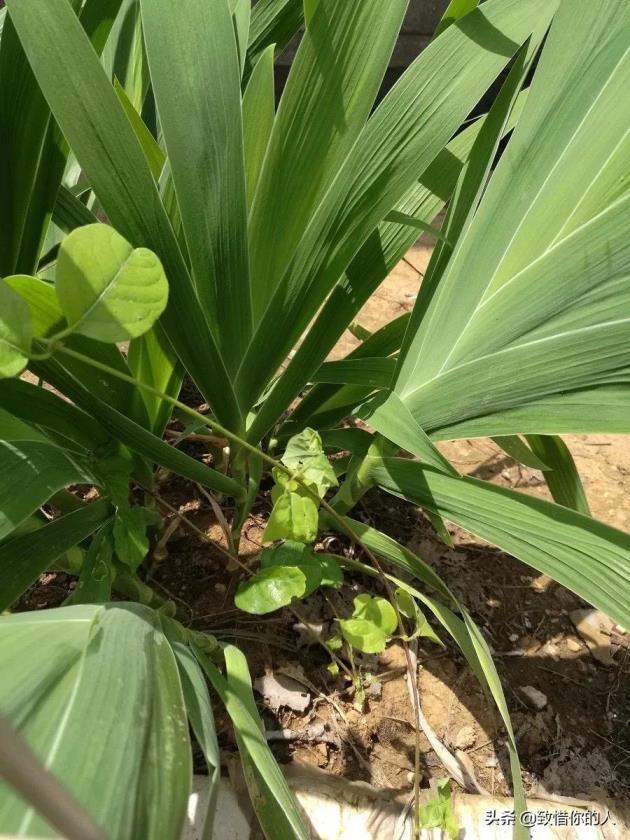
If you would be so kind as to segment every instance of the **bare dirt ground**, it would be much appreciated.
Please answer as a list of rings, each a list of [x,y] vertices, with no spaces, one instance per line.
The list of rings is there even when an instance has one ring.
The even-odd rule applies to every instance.
[[[438,571],[469,609],[493,648],[514,724],[529,793],[627,798],[630,792],[630,634],[608,624],[596,632],[596,644],[590,647],[576,628],[576,611],[588,607],[569,591],[511,557],[452,526],[453,549],[442,543],[420,511],[382,494],[372,493],[363,500],[356,514],[410,547]],[[152,582],[177,599],[192,625],[241,644],[249,656],[252,674],[260,690],[257,696],[275,751],[282,762],[296,759],[403,794],[412,789],[415,736],[401,647],[394,644],[380,657],[362,657],[354,663],[373,678],[361,703],[348,679],[328,673],[329,656],[301,628],[288,610],[262,620],[245,617],[234,608],[233,594],[242,573],[237,569],[226,574],[224,556],[182,523],[170,535],[165,558],[151,573]],[[445,648],[423,641],[419,651],[421,704],[426,717],[440,741],[469,767],[481,786],[495,794],[509,793],[504,732],[496,714],[457,649],[448,643]],[[630,532],[630,436],[567,436],[595,517]],[[541,474],[519,466],[489,440],[440,443],[460,472],[549,499]],[[431,249],[421,241],[394,271],[361,312],[359,323],[371,330],[412,308]],[[182,479],[169,478],[159,492],[209,537],[221,542],[223,534],[206,499]],[[341,592],[326,598],[316,594],[302,607],[304,618],[325,630],[367,584],[357,577]],[[50,606],[60,602],[71,584],[66,575],[48,575],[23,599],[28,608]],[[246,527],[241,560],[254,565],[269,504],[265,498]],[[421,738],[423,786],[446,773],[424,734]],[[229,752],[235,747],[228,720],[218,711],[218,727],[222,746]],[[348,333],[335,350],[334,357],[343,356],[358,343]],[[186,443],[191,454],[204,455],[203,443]],[[268,680],[271,675],[281,683],[280,689]]]

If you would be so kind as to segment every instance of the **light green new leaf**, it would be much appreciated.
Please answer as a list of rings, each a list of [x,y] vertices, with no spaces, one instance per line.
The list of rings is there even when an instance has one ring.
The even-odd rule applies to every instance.
[[[623,94],[630,84],[630,55],[627,48],[630,25],[630,7],[600,1],[577,6],[571,1],[562,3],[547,38],[522,116],[480,204],[419,324],[415,323],[395,388],[420,425],[436,438],[505,434],[630,430],[630,346],[628,342],[630,291],[630,243],[626,232],[630,206],[627,172],[630,149],[630,104]],[[434,43],[447,38],[452,27]]]
[[[149,840],[178,840],[182,830],[191,783],[192,762],[183,696],[174,656],[151,610],[132,604],[111,604],[103,606],[83,605],[0,617],[0,653],[5,673],[0,687],[0,708],[41,759],[83,805],[99,825],[105,825],[109,836],[129,840],[140,836]],[[3,831],[43,837],[57,836],[23,801],[4,787],[0,793],[0,825]]]
[[[351,618],[338,621],[342,635],[351,646],[365,653],[378,653],[383,651],[388,637],[394,633],[398,625],[396,613],[393,606],[384,598],[363,594],[354,598],[354,610]]]
[[[418,809],[418,818],[420,826],[427,829],[438,828],[443,828],[452,840],[456,840],[460,835],[460,827],[453,809],[451,789],[449,778],[438,780],[437,787],[437,797]]]
[[[110,226],[100,224],[75,229],[62,241],[58,255],[55,290],[70,330],[100,341],[114,343],[137,337],[146,332],[160,316],[166,307],[168,298],[168,284],[160,261],[155,254],[145,248],[134,248]]]
[[[145,510],[140,507],[129,507],[118,510],[114,522],[113,532],[116,555],[121,562],[130,567],[131,571],[136,571],[147,555],[149,548],[149,540],[147,534],[147,519]]]
[[[263,542],[269,542],[286,539],[310,544],[314,542],[317,536],[318,522],[318,506],[312,497],[301,487],[296,482],[292,482],[276,495],[272,511],[263,534]]]
[[[307,577],[303,570],[294,566],[268,566],[249,579],[240,583],[234,601],[236,606],[245,612],[257,615],[265,615],[291,603],[294,598],[301,598],[305,596],[307,587]]]
[[[420,637],[428,638],[442,646],[442,643],[418,606],[417,602],[408,591],[402,588],[398,588],[394,593],[400,614],[413,621],[414,628],[407,641]]]
[[[322,499],[330,487],[336,487],[338,482],[332,465],[325,455],[319,433],[307,427],[303,432],[290,438],[281,460],[290,469],[295,473],[299,473],[306,481],[314,485]],[[284,485],[286,483],[283,475],[276,470],[276,480]]]
[[[8,285],[0,279],[0,378],[7,378],[19,375],[27,364],[31,347],[32,333],[32,324],[29,308],[25,301]]]
[[[379,627],[388,635],[394,633],[397,627],[397,619],[395,609],[385,598],[363,594],[354,598],[354,608],[353,617],[359,619],[365,619],[373,622]]]
[[[387,641],[387,634],[373,622],[366,619],[357,619],[352,618],[338,621],[341,633],[344,639],[355,649],[367,654],[373,654],[380,653],[385,649]]]
[[[551,577],[603,611],[624,627],[630,620],[630,535],[622,532],[567,508],[468,477],[454,478],[412,461],[401,459],[374,459],[371,468],[372,478],[386,490],[423,506],[518,558]]]

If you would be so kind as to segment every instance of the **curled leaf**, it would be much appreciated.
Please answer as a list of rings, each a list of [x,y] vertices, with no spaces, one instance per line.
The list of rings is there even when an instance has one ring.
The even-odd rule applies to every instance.
[[[299,473],[310,483],[316,486],[320,497],[324,496],[328,489],[339,485],[332,465],[325,455],[321,438],[318,432],[310,428],[307,428],[299,434],[292,437],[288,443],[281,461],[294,472]]]

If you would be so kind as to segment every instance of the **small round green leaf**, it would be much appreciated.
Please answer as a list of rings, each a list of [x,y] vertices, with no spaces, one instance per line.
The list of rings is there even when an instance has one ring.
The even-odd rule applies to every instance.
[[[113,343],[138,337],[148,331],[165,309],[168,298],[168,285],[161,262],[153,252],[145,248],[134,248],[112,228],[104,224],[92,224],[73,230],[61,243],[57,262],[56,291],[63,312],[72,331],[100,341]]]
[[[378,627],[387,635],[391,635],[396,631],[398,624],[396,612],[394,608],[387,599],[377,596],[372,596],[365,594],[357,596],[354,600],[354,609],[353,618],[360,619],[365,619],[372,622]]]
[[[308,596],[319,586],[339,587],[343,582],[343,572],[337,559],[332,555],[314,552],[311,547],[299,542],[288,540],[272,548],[264,548],[260,557],[261,568],[286,565],[301,568],[307,578],[307,587],[304,597]]]
[[[354,618],[346,620],[340,620],[339,625],[343,636],[348,643],[354,648],[362,652],[370,654],[382,652],[385,648],[387,636],[380,628],[371,621],[365,619]]]
[[[240,609],[250,614],[261,615],[269,613],[289,604],[295,598],[303,597],[306,590],[306,577],[300,569],[288,566],[273,566],[262,570],[256,575],[240,584],[235,597],[235,605]]]
[[[30,313],[27,303],[11,288],[4,281],[0,280],[0,378],[6,378],[19,375],[27,364],[31,346],[32,334],[32,326]]]

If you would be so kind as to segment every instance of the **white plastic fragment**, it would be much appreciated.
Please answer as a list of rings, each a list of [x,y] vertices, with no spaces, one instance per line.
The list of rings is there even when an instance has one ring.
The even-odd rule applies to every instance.
[[[313,837],[322,840],[412,840],[411,822],[404,798],[395,797],[392,791],[377,790],[366,784],[349,782],[313,767],[293,764],[286,771],[288,780],[313,827]],[[619,808],[609,803],[583,802],[579,808],[574,803],[533,799],[528,802],[528,818],[533,824],[531,834],[532,840],[626,840],[630,835],[630,805]],[[461,831],[460,836],[466,840],[511,840],[513,828],[510,822],[513,811],[512,800],[505,798],[454,793],[454,809]],[[215,840],[261,840],[260,829],[256,826],[245,791],[237,794],[228,782],[221,781],[213,836]],[[200,840],[207,798],[205,777],[195,777],[194,807],[189,807],[190,822],[181,840]],[[447,835],[438,829],[422,831],[421,840],[446,840]]]

